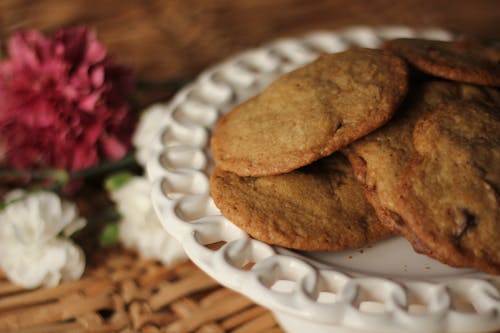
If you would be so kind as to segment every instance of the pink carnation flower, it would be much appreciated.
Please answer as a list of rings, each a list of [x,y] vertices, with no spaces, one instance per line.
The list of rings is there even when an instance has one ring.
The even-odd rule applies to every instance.
[[[61,168],[72,171],[93,166],[103,160],[121,158],[131,146],[131,137],[136,121],[126,102],[132,88],[132,74],[127,68],[114,64],[107,55],[106,49],[86,27],[73,27],[56,32],[52,39],[35,31],[21,32],[14,35],[9,39],[8,48],[10,59],[0,63],[0,139],[5,160],[9,166],[22,169],[45,167]]]

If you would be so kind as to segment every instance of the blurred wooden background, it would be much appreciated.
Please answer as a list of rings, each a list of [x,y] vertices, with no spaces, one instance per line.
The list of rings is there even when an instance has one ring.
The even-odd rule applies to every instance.
[[[328,1],[324,0],[309,1],[293,0],[145,0],[141,1],[105,0],[94,1],[88,0],[0,0],[0,37],[3,45],[8,36],[18,29],[36,28],[49,33],[61,27],[76,24],[86,24],[95,28],[100,38],[118,60],[132,66],[140,80],[151,83],[192,77],[208,66],[244,49],[256,46],[278,36],[293,36],[315,30],[334,29],[351,25],[407,25],[413,27],[442,27],[452,31],[486,39],[500,39],[500,0],[398,0],[371,0],[367,1],[345,0]],[[143,104],[169,98],[173,90],[152,84],[142,97]]]

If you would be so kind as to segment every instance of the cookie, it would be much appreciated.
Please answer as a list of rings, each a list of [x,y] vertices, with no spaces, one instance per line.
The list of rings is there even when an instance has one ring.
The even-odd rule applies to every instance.
[[[388,236],[392,234],[380,224],[373,209],[363,196],[361,185],[355,179],[350,164],[341,154],[337,153],[290,173],[263,177],[241,177],[233,173],[216,168],[210,179],[210,190],[215,203],[219,208],[222,214],[254,238],[270,244],[294,249],[315,251],[326,250],[340,250],[360,247]]]
[[[416,123],[413,138],[416,154],[405,169],[399,185],[400,196],[396,200],[397,208],[406,225],[421,242],[434,253],[440,261],[458,266],[473,267],[489,273],[500,274],[500,243],[498,239],[500,232],[500,210],[499,206],[500,176],[500,115],[497,104],[475,102],[454,102],[442,104],[434,111],[425,116]]]
[[[416,39],[397,39],[388,41],[385,45],[385,48],[404,58],[410,63],[418,69],[428,74],[447,79],[457,81],[482,85],[500,86],[500,46],[488,45],[483,43],[468,41],[460,41],[450,42]]]
[[[380,220],[387,228],[408,238],[412,238],[405,229],[404,223],[399,215],[395,206],[395,200],[399,195],[396,185],[403,169],[415,153],[412,141],[412,134],[415,123],[421,116],[433,109],[438,105],[445,102],[463,100],[485,100],[493,102],[500,98],[500,94],[493,89],[476,87],[471,85],[442,81],[432,81],[420,83],[414,86],[406,101],[386,125],[363,138],[354,142],[342,150],[348,157],[353,167],[356,177],[364,186],[367,199],[374,207]],[[411,244],[418,244],[416,238]]]
[[[241,104],[222,117],[216,125],[211,141],[211,147],[216,165],[221,169],[235,173],[241,176],[264,176],[289,172],[328,155],[358,138],[362,137],[387,122],[407,93],[408,70],[403,60],[385,51],[358,48],[339,53],[322,55],[314,62],[282,76],[273,82],[263,93]]]
[[[356,177],[364,186],[364,192],[368,200],[375,209],[379,219],[388,229],[405,237],[417,252],[437,257],[434,253],[421,242],[406,226],[398,211],[396,203],[399,193],[397,186],[400,177],[404,174],[403,169],[416,153],[412,141],[412,135],[415,122],[426,113],[431,111],[438,105],[445,102],[466,100],[489,101],[493,103],[500,100],[500,94],[493,89],[445,81],[431,81],[415,84],[405,102],[387,124],[365,137],[351,144],[341,151],[348,156],[353,167]],[[449,265],[453,263],[448,260]]]

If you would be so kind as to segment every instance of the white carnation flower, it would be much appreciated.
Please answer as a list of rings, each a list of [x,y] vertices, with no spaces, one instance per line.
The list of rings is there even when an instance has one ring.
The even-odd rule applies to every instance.
[[[160,135],[160,128],[159,124],[161,124],[165,117],[164,106],[160,104],[154,104],[143,111],[141,115],[140,120],[133,136],[133,143],[136,149],[136,160],[144,167],[155,151],[155,147],[152,143],[154,139]]]
[[[74,204],[61,201],[58,195],[51,192],[39,192],[27,194],[20,190],[14,190],[6,196],[5,201],[12,201],[0,214],[0,266],[11,281],[28,288],[33,288],[41,285],[48,286],[55,286],[62,280],[70,280],[79,279],[83,273],[85,265],[85,258],[82,250],[67,237],[71,234],[85,225],[85,219],[78,216],[77,210]]]
[[[111,198],[116,202],[118,210],[122,216],[119,226],[119,237],[123,244],[128,247],[137,249],[141,256],[160,260],[163,264],[172,265],[187,258],[180,243],[164,230],[152,206],[150,197],[151,187],[150,182],[144,177],[133,177],[125,184],[116,190],[111,191]]]

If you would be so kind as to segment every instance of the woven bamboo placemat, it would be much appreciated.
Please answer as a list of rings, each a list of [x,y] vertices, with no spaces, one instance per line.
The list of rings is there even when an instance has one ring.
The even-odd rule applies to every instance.
[[[237,293],[221,286],[190,262],[183,263],[171,268],[167,268],[157,261],[141,259],[134,253],[121,249],[114,249],[107,251],[99,251],[98,257],[89,264],[83,278],[77,281],[65,282],[55,287],[26,290],[9,282],[0,271],[0,332],[36,333],[81,332],[142,332],[146,333],[161,332],[175,333],[180,332],[213,333],[231,332],[236,333],[283,333],[270,312]]]

